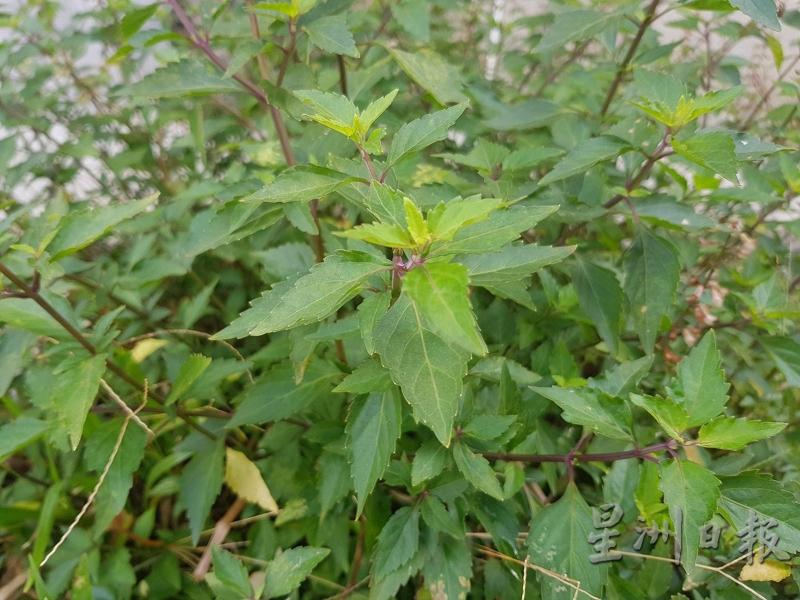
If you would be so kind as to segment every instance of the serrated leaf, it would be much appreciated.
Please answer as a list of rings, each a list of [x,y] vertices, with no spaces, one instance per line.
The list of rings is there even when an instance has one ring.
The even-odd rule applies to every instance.
[[[359,327],[364,345],[367,353],[371,355],[375,353],[375,340],[374,333],[376,325],[389,309],[390,299],[390,292],[383,292],[369,296],[359,304],[357,311],[359,323]]]
[[[401,431],[402,411],[399,395],[395,389],[386,392],[370,394],[363,402],[359,402],[348,420],[347,436],[350,455],[351,469],[357,500],[357,518],[361,513],[367,498],[386,468],[393,453]]]
[[[57,399],[55,405],[59,418],[59,422],[63,424],[73,450],[77,448],[82,435],[84,423],[98,391],[106,366],[106,355],[97,355],[72,365],[58,376],[57,387],[53,392],[53,396]]]
[[[782,551],[793,553],[800,551],[800,508],[794,495],[783,487],[769,475],[750,472],[732,477],[722,478],[720,505],[737,531],[745,529],[749,518],[754,514],[762,523],[774,518],[778,525],[770,531],[775,533],[778,539],[777,548]]]
[[[373,569],[374,576],[384,577],[408,564],[417,552],[419,541],[419,512],[414,508],[405,506],[399,509],[391,516],[382,529],[377,540],[377,545],[374,556]]]
[[[558,206],[515,205],[505,210],[499,210],[489,215],[487,219],[464,227],[455,233],[452,240],[444,243],[433,244],[431,255],[466,254],[472,254],[496,251],[519,238],[520,233],[532,228],[541,221],[557,211]]]
[[[758,340],[767,351],[777,366],[784,375],[788,384],[795,387],[800,387],[800,345],[796,341],[789,337],[775,336],[764,336]]]
[[[146,76],[140,81],[122,88],[116,92],[114,96],[127,96],[137,98],[175,98],[187,96],[196,96],[223,93],[235,93],[243,91],[241,87],[232,80],[217,74],[209,67],[199,61],[186,59],[158,69]]]
[[[736,451],[751,443],[771,437],[781,432],[787,425],[786,423],[774,422],[768,422],[722,416],[704,424],[700,429],[698,436],[698,444],[705,447]]]
[[[360,57],[360,53],[356,47],[354,38],[347,24],[346,14],[342,13],[313,20],[305,28],[311,42],[321,49],[332,53],[349,56],[356,58]]]
[[[22,448],[38,439],[50,427],[47,422],[38,419],[22,416],[12,421],[4,424],[0,428],[0,461],[13,454]]]
[[[554,387],[531,387],[534,391],[555,403],[562,409],[562,418],[571,423],[584,426],[601,435],[615,439],[630,441],[632,437],[630,428],[631,424],[631,416],[629,408],[621,399],[607,396],[601,392],[595,392],[585,389],[570,389]]]
[[[373,244],[393,248],[413,248],[416,244],[411,238],[406,230],[395,224],[381,223],[369,223],[360,225],[348,230],[335,232],[335,235],[345,238],[360,240]]]
[[[581,9],[559,13],[553,23],[549,25],[534,51],[538,53],[548,53],[562,47],[571,42],[585,40],[595,35],[608,26],[618,16],[613,13],[606,13],[589,9]]]
[[[750,17],[759,24],[775,31],[781,31],[781,25],[777,15],[777,9],[775,0],[730,0],[731,4]]]
[[[458,468],[467,481],[477,489],[497,499],[502,501],[504,497],[502,489],[498,481],[495,473],[487,459],[480,455],[472,452],[467,445],[458,440],[453,447],[453,457]]]
[[[194,382],[208,367],[211,363],[212,359],[201,354],[191,354],[182,365],[168,396],[166,400],[167,405],[172,404],[182,397]]]
[[[589,316],[597,328],[598,332],[609,348],[612,354],[616,354],[619,346],[619,334],[622,324],[622,310],[624,301],[622,289],[614,273],[609,270],[579,258],[573,271],[573,282],[582,308]]]
[[[729,133],[718,131],[701,132],[682,139],[676,138],[672,140],[672,146],[676,154],[692,162],[717,173],[734,184],[738,184],[737,174],[738,166],[734,141]]]
[[[624,290],[630,304],[631,314],[638,334],[646,353],[652,352],[664,316],[672,306],[675,292],[679,281],[680,269],[676,251],[670,243],[646,230],[642,230],[625,257],[625,277]]]
[[[683,393],[683,404],[688,416],[688,427],[702,425],[718,415],[723,411],[728,398],[727,392],[729,387],[721,368],[721,358],[716,345],[714,329],[708,331],[699,343],[693,348],[689,354],[678,366],[678,375]]]
[[[449,108],[426,115],[403,125],[393,137],[387,159],[387,166],[392,166],[400,160],[413,152],[417,152],[446,137],[450,128],[454,125],[466,108],[467,104],[459,104]]]
[[[660,468],[661,481],[660,487],[664,495],[664,500],[668,507],[670,516],[676,527],[680,526],[681,563],[688,572],[693,571],[698,553],[701,527],[714,515],[720,495],[720,482],[710,471],[691,461],[675,459]]]
[[[446,341],[457,345],[473,354],[484,356],[488,350],[481,336],[469,298],[468,289],[469,281],[465,267],[456,263],[428,263],[417,267],[406,274],[403,280],[403,289],[419,309],[427,326]]]
[[[58,231],[47,248],[54,261],[81,250],[112,230],[118,224],[139,214],[145,210],[157,200],[160,194],[156,193],[137,201],[118,204],[113,204],[103,207],[91,207],[69,213],[59,225]]]
[[[404,397],[412,407],[415,417],[433,430],[442,445],[449,445],[455,416],[462,391],[462,379],[466,373],[467,353],[454,348],[425,325],[420,309],[406,294],[402,294],[378,324],[375,330],[375,345],[384,366],[389,369],[393,380],[401,387]]]
[[[600,594],[606,578],[607,563],[594,564],[590,562],[591,547],[587,541],[594,530],[591,509],[581,495],[574,483],[569,483],[562,497],[555,503],[547,506],[532,518],[528,540],[528,555],[532,562],[581,582],[581,589],[596,595]],[[542,597],[551,600],[571,600],[575,594],[575,590],[549,577],[541,577]]]
[[[474,285],[487,286],[519,281],[546,266],[560,262],[575,250],[574,246],[561,247],[541,246],[527,244],[508,247],[496,252],[465,256],[459,260],[468,270],[470,282]]]
[[[224,464],[225,448],[223,443],[218,442],[207,445],[194,455],[181,473],[179,485],[179,500],[186,509],[193,546],[197,544],[211,509],[221,489],[224,475]]]
[[[411,475],[412,485],[416,487],[422,483],[439,475],[444,468],[447,458],[447,453],[444,447],[436,441],[430,441],[422,444],[416,453],[412,462]]]
[[[257,336],[319,321],[329,316],[364,289],[369,278],[389,270],[390,266],[387,262],[377,262],[371,255],[350,253],[330,255],[321,263],[316,264],[309,273],[296,280],[293,285],[274,288],[268,301],[254,303],[252,308],[242,315],[228,327],[236,331],[238,322],[243,320],[249,329],[249,335]],[[221,336],[226,335],[227,329],[217,335]]]
[[[463,85],[461,77],[457,69],[438,54],[428,48],[424,48],[413,53],[400,50],[396,48],[386,48],[404,72],[421,87],[428,92],[442,105],[465,102],[468,98],[460,91]]]
[[[485,220],[495,210],[504,204],[502,200],[491,198],[456,198],[445,203],[441,203],[433,210],[428,213],[428,223],[435,240],[451,240],[456,233],[462,228]]]
[[[580,144],[555,165],[553,169],[544,176],[538,183],[542,186],[556,182],[578,174],[584,173],[599,162],[615,158],[626,148],[627,144],[621,141],[607,137],[597,137]]]
[[[217,597],[233,600],[252,597],[252,590],[247,570],[241,562],[230,553],[222,549],[217,545],[212,546],[213,570],[211,579],[206,578],[210,586],[216,593]]]
[[[69,334],[64,329],[54,318],[32,299],[28,298],[5,298],[0,300],[0,323],[6,323],[11,327],[41,335],[52,337],[57,339],[68,338]]]
[[[327,395],[341,375],[340,371],[330,364],[315,360],[306,368],[302,382],[296,384],[291,368],[282,368],[269,372],[246,390],[233,416],[226,425],[227,429],[247,424],[257,424],[284,419],[304,410],[321,398]]]
[[[472,556],[469,545],[462,540],[457,540],[442,538],[434,546],[435,550],[430,553],[430,559],[425,562],[422,571],[426,588],[430,593],[430,598],[449,598],[460,599],[467,598],[471,589],[472,567]]]
[[[325,197],[340,188],[356,180],[357,179],[333,170],[315,166],[299,166],[290,168],[282,172],[274,181],[258,191],[244,198],[243,202],[265,202],[274,203],[303,202]]]
[[[364,394],[374,392],[379,392],[388,390],[392,384],[389,372],[375,360],[368,360],[363,363],[354,369],[352,373],[345,377],[340,384],[335,387],[332,391],[336,393],[345,393]]]
[[[658,423],[665,432],[672,438],[683,442],[682,434],[687,427],[688,421],[688,416],[682,406],[670,400],[655,396],[631,394],[630,398],[633,404],[647,411]]]
[[[330,554],[330,550],[326,548],[306,547],[295,547],[280,552],[273,560],[269,561],[266,570],[266,585],[263,593],[265,598],[273,598],[290,594],[310,575],[316,566]]]
[[[269,489],[264,481],[259,468],[242,453],[226,447],[225,483],[236,495],[243,499],[256,504],[265,510],[276,513],[279,509],[277,504],[273,498]]]

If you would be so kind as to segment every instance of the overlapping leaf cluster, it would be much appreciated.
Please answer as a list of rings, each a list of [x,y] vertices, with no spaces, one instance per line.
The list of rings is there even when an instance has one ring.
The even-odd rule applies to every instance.
[[[355,3],[348,0],[220,3],[171,0],[161,5],[115,2],[64,18],[56,4],[36,2],[2,21],[0,204],[0,589],[42,598],[612,598],[789,598],[798,594],[800,527],[797,423],[800,377],[796,200],[800,187],[796,34],[800,15],[769,0],[553,4],[546,10],[454,0]],[[622,560],[594,562],[599,506],[622,508],[614,540]],[[770,524],[775,544],[760,537],[754,551],[770,557],[742,568],[743,532],[753,521]],[[747,58],[733,53],[740,43],[764,47],[775,71],[762,86]],[[642,527],[679,529],[678,538],[631,552]],[[723,529],[716,549],[702,538],[709,522]]]

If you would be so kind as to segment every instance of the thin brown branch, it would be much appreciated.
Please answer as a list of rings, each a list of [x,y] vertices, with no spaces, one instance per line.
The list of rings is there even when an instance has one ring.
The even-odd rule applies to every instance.
[[[214,532],[193,572],[194,579],[199,580],[204,579],[211,565],[213,547],[222,544],[231,528],[231,524],[246,506],[246,501],[238,497],[231,505],[221,519],[215,525]]]
[[[671,133],[671,129],[667,128],[664,135],[653,153],[649,155],[635,176],[627,181],[625,186],[626,194],[618,194],[606,202],[603,206],[608,209],[613,207],[620,202],[628,198],[628,194],[642,183],[649,175],[654,165],[661,159],[672,154],[672,150],[667,150]]]
[[[768,102],[771,96],[783,80],[800,61],[800,54],[798,54],[779,74],[777,78],[762,96],[756,105],[752,109],[741,128],[744,131],[748,130],[752,125],[757,115],[760,111]]]
[[[613,100],[633,58],[634,58],[645,32],[655,19],[656,15],[656,11],[661,0],[652,0],[651,4],[647,8],[646,13],[638,28],[634,38],[622,62],[618,67],[612,84],[608,91],[602,107],[600,115],[605,116],[609,109]]]
[[[485,458],[493,460],[515,461],[534,464],[545,463],[569,463],[574,464],[578,462],[612,462],[634,458],[645,459],[658,453],[676,449],[680,446],[674,439],[640,448],[636,448],[622,451],[602,453],[589,453],[571,452],[567,454],[527,454],[492,452],[481,453]]]

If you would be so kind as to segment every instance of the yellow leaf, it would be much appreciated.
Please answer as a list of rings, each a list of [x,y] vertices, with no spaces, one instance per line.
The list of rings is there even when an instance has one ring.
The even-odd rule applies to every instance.
[[[136,363],[140,363],[145,360],[148,356],[169,343],[167,340],[154,339],[152,338],[142,340],[135,344],[131,351],[131,357]]]
[[[760,562],[757,553],[752,564],[745,565],[740,572],[740,579],[744,581],[763,581],[778,582],[790,576],[791,572],[791,568],[787,565],[778,561],[769,559]]]
[[[257,504],[267,511],[278,512],[279,508],[272,496],[257,466],[242,453],[227,447],[226,452],[226,466],[225,481],[232,491],[245,500]]]

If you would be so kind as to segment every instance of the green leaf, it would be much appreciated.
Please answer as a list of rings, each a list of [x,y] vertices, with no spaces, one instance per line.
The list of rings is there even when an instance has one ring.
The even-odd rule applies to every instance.
[[[502,206],[503,201],[499,199],[487,198],[456,198],[445,203],[441,203],[428,213],[428,223],[432,234],[436,240],[451,240],[456,233],[463,227],[484,221],[493,211]]]
[[[132,422],[127,428],[120,448],[96,497],[94,530],[98,533],[104,531],[124,508],[133,482],[133,473],[137,471],[143,458],[147,437],[145,432]],[[99,473],[104,469],[117,439],[122,422],[120,418],[102,424],[87,441],[85,454],[88,467]]]
[[[491,440],[499,437],[505,433],[517,419],[516,415],[495,415],[487,414],[485,415],[479,415],[471,420],[463,429],[462,433],[473,438],[481,440]],[[508,370],[504,364],[503,374],[510,378],[508,374]]]
[[[600,392],[596,392],[586,389],[570,389],[554,387],[531,387],[534,391],[555,403],[562,409],[562,417],[565,421],[586,427],[599,434],[611,438],[629,441],[633,440],[630,428],[631,424],[631,416],[629,408],[621,399],[608,396]]]
[[[660,469],[661,482],[660,487],[664,495],[664,500],[668,507],[670,516],[675,527],[680,526],[681,562],[687,572],[691,572],[694,568],[698,552],[701,528],[714,514],[720,494],[720,481],[707,469],[690,461],[677,459],[671,461]]]
[[[332,391],[336,393],[346,393],[361,394],[384,391],[388,390],[392,385],[390,376],[388,371],[375,360],[368,360],[363,363],[354,369],[352,373],[344,378],[340,384],[335,387]]]
[[[230,553],[222,549],[217,545],[213,545],[212,552],[214,571],[205,579],[217,597],[226,600],[240,600],[252,597],[252,589],[247,570],[241,562]]]
[[[373,563],[373,573],[378,577],[383,577],[409,563],[416,553],[419,546],[419,512],[414,508],[404,506],[395,512],[386,523],[378,536],[378,540]]]
[[[10,422],[3,424],[0,428],[0,461],[2,461],[27,445],[37,440],[49,427],[47,422],[29,417],[22,416]]]
[[[764,336],[759,339],[760,344],[766,349],[772,359],[780,370],[784,375],[788,384],[794,387],[800,387],[800,345],[790,337],[773,336]]]
[[[96,396],[106,367],[106,355],[97,355],[73,364],[58,376],[57,387],[53,392],[56,403],[56,410],[59,417],[59,424],[63,424],[73,450],[77,448],[82,435],[85,420]]]
[[[721,416],[703,425],[700,429],[698,436],[698,444],[705,447],[736,451],[751,443],[771,437],[781,432],[788,424],[777,422],[768,422]]]
[[[374,123],[388,108],[394,100],[399,90],[394,88],[390,93],[385,95],[370,103],[359,115],[359,120],[361,131],[365,134]]]
[[[122,39],[126,40],[138,32],[141,28],[155,13],[159,6],[158,2],[153,4],[132,10],[126,13],[122,19],[119,26]]]
[[[753,472],[748,472],[736,476],[723,478],[720,490],[720,509],[724,510],[737,531],[745,528],[751,514],[755,514],[762,523],[774,518],[778,525],[772,530],[778,537],[777,547],[783,551],[795,553],[800,551],[800,510],[795,496],[770,476]]]
[[[393,248],[412,248],[416,245],[409,235],[406,229],[394,224],[382,223],[369,223],[360,225],[348,230],[335,232],[335,235],[346,238],[360,240],[373,244]]]
[[[122,222],[131,218],[143,212],[158,199],[159,194],[156,193],[140,200],[121,204],[113,204],[103,207],[91,207],[69,213],[62,221],[55,236],[47,247],[47,251],[51,254],[52,260],[57,260],[80,250],[86,247],[110,231]]]
[[[204,528],[211,509],[221,489],[224,475],[224,466],[225,446],[220,440],[204,446],[200,451],[196,452],[181,473],[179,484],[179,502],[185,506],[193,545],[197,545],[201,533]]]
[[[692,162],[717,173],[734,184],[738,184],[737,172],[738,166],[734,141],[729,133],[718,131],[701,132],[682,139],[672,139],[672,146],[676,154]]]
[[[172,63],[151,73],[138,82],[124,87],[116,92],[114,96],[127,96],[135,98],[148,98],[157,99],[241,92],[244,89],[231,79],[220,76],[209,67],[199,61],[191,60],[183,60],[176,63]]]
[[[534,49],[535,53],[547,53],[561,48],[571,42],[585,40],[599,33],[613,22],[618,16],[614,13],[606,13],[589,9],[581,9],[577,10],[566,11],[556,15],[554,22],[546,28],[544,35]]]
[[[418,85],[428,92],[442,105],[465,102],[467,99],[461,91],[463,85],[461,77],[457,69],[446,61],[438,54],[428,48],[424,48],[412,53],[403,51],[396,48],[386,48],[404,72]]]
[[[32,299],[28,298],[6,298],[0,300],[0,322],[6,323],[11,327],[58,339],[68,338],[69,334],[64,329],[54,318]]]
[[[265,202],[274,203],[303,202],[324,197],[357,179],[333,170],[314,166],[301,166],[290,168],[282,172],[274,181],[258,191],[245,198],[245,202]]]
[[[449,445],[454,421],[462,391],[462,379],[466,373],[467,353],[454,348],[425,325],[419,308],[406,294],[402,294],[378,324],[375,330],[375,345],[383,364],[390,372],[393,380],[401,387],[404,397],[412,407],[416,419],[431,428],[443,445]]]
[[[431,598],[452,598],[456,599],[468,597],[471,589],[472,567],[472,557],[470,545],[462,539],[457,540],[449,539],[440,539],[433,544],[429,560],[425,561],[422,571],[426,586]]]
[[[269,561],[266,570],[266,583],[264,591],[264,598],[273,598],[290,594],[311,574],[315,567],[327,557],[330,552],[328,548],[306,547],[295,547],[280,552],[273,560]]]
[[[461,526],[447,509],[441,500],[431,494],[426,496],[420,504],[420,512],[423,519],[428,526],[435,530],[440,531],[460,540],[463,540],[464,534],[463,526]]]
[[[583,174],[597,163],[617,157],[628,146],[624,142],[607,137],[597,137],[580,144],[572,150],[549,172],[538,182],[542,186],[556,182],[578,174]]]
[[[419,246],[423,246],[427,244],[431,241],[430,233],[426,222],[421,211],[417,206],[416,203],[406,196],[403,201],[404,211],[407,224],[407,228],[414,242]]]
[[[328,256],[323,263],[316,264],[309,273],[301,277],[288,289],[282,289],[278,297],[272,302],[262,304],[254,304],[253,308],[233,322],[229,327],[236,327],[238,319],[245,319],[249,328],[249,335],[257,336],[319,321],[329,316],[364,289],[369,278],[389,270],[388,262],[376,262],[372,256],[362,253],[342,253]]]
[[[563,247],[539,246],[530,244],[511,246],[497,252],[466,256],[459,261],[468,269],[470,282],[474,285],[484,286],[519,281],[546,266],[560,262],[575,250],[575,246]]]
[[[347,24],[346,14],[340,14],[316,19],[304,27],[309,37],[310,41],[319,48],[332,53],[359,58],[360,54],[356,47],[354,38]]]
[[[550,101],[537,98],[532,98],[515,105],[498,107],[490,118],[485,121],[485,125],[491,129],[499,131],[520,131],[543,127],[552,123],[554,119],[562,113],[563,109],[560,105]]]
[[[723,411],[728,398],[728,384],[725,380],[721,367],[721,358],[716,345],[714,329],[708,331],[699,343],[693,348],[689,354],[678,366],[678,377],[680,381],[683,393],[683,404],[688,416],[688,427],[705,424]]]
[[[582,308],[589,316],[597,328],[598,332],[609,348],[612,354],[616,354],[619,346],[619,335],[622,325],[622,312],[624,301],[622,289],[615,274],[609,270],[582,259],[578,259],[573,270],[573,282]]]
[[[347,436],[351,462],[351,472],[357,498],[357,518],[361,513],[367,498],[372,491],[376,483],[382,476],[394,451],[396,443],[401,434],[402,408],[396,388],[385,392],[370,394],[363,402],[359,402],[348,420]]]
[[[364,299],[359,305],[357,311],[359,323],[359,327],[366,351],[370,355],[375,354],[375,341],[374,332],[378,322],[388,311],[391,297],[389,292],[383,292],[371,295]]]
[[[673,305],[673,299],[679,281],[680,269],[676,251],[670,243],[647,230],[643,229],[637,237],[633,245],[625,256],[625,277],[624,290],[629,302],[632,317],[639,337],[646,353],[651,353],[660,329],[662,319]]]
[[[443,471],[447,457],[447,453],[444,447],[436,441],[430,441],[422,444],[416,453],[412,462],[411,475],[412,485],[416,487],[422,483],[437,476]]]
[[[775,0],[730,0],[731,4],[750,17],[759,24],[775,31],[781,31],[781,26],[777,14],[777,9]]]
[[[194,382],[208,367],[211,363],[212,359],[201,354],[191,354],[182,365],[168,396],[166,400],[167,405],[172,404],[182,397]]]
[[[288,368],[282,368],[268,373],[245,391],[241,402],[226,427],[233,428],[242,425],[282,420],[304,410],[317,400],[327,395],[341,375],[338,369],[322,361],[314,361],[307,367],[302,382],[298,384],[294,381],[293,372]]]
[[[56,514],[59,504],[64,485],[64,481],[60,481],[50,486],[45,495],[39,510],[39,516],[34,534],[34,543],[31,551],[31,555],[36,563],[40,564],[45,555],[45,551],[49,545]],[[0,440],[2,440],[5,427],[0,429]],[[0,450],[0,460],[3,460],[3,454]]]
[[[469,299],[469,281],[465,267],[456,263],[428,263],[419,266],[406,273],[403,282],[403,289],[419,309],[427,326],[435,333],[447,342],[452,343],[473,354],[484,355],[488,350],[479,330]]]
[[[587,541],[594,531],[591,509],[581,495],[574,483],[569,483],[562,497],[556,502],[547,506],[535,515],[531,521],[528,539],[528,557],[538,565],[569,577],[574,580],[580,581],[581,589],[595,595],[600,595],[606,579],[607,563],[594,564],[590,562],[591,547]],[[575,590],[549,577],[540,577],[542,597],[551,600],[571,600],[575,594]]]
[[[642,357],[636,360],[624,362],[608,370],[602,379],[598,380],[596,379],[592,380],[592,385],[612,396],[625,397],[628,393],[634,389],[642,378],[649,373],[653,363],[653,355]]]
[[[688,417],[683,407],[671,400],[655,396],[631,394],[630,398],[633,404],[647,411],[670,437],[683,442],[682,434],[688,426]]]
[[[503,492],[496,475],[493,469],[487,459],[480,455],[472,452],[467,445],[458,440],[453,447],[453,456],[458,469],[464,476],[467,481],[477,489],[499,500],[504,500]]]
[[[496,251],[519,238],[521,232],[531,229],[541,221],[557,211],[559,206],[515,205],[507,209],[496,211],[489,215],[487,219],[464,227],[456,232],[452,240],[444,243],[435,243],[431,250],[431,255],[472,254]]]
[[[403,125],[393,137],[387,159],[387,166],[391,166],[412,153],[417,152],[436,142],[444,139],[447,135],[449,130],[455,123],[467,107],[466,103],[458,105],[426,115]]]

